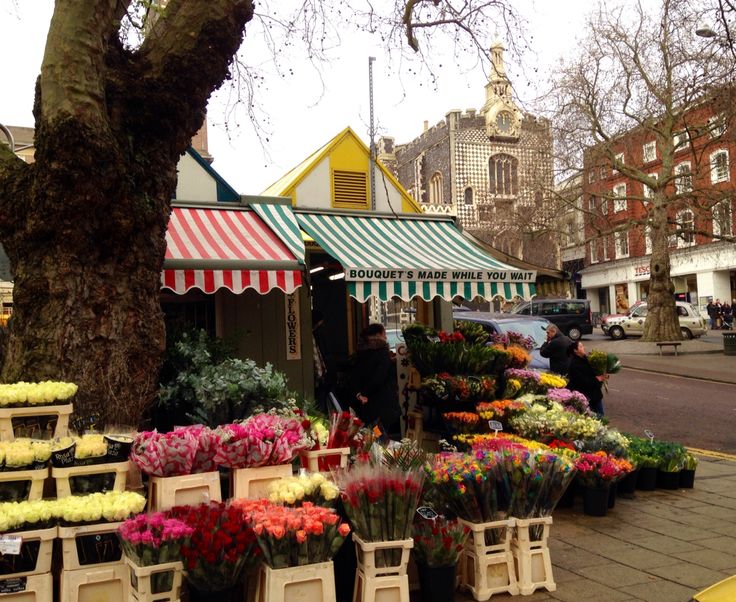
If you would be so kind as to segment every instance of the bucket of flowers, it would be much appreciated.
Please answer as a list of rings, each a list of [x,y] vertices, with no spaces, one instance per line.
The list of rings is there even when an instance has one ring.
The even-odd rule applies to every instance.
[[[180,520],[169,518],[163,513],[140,514],[122,523],[117,530],[125,556],[130,578],[130,585],[137,599],[150,599],[151,595],[168,593],[170,597],[157,596],[156,600],[179,600],[182,577],[181,547],[187,543],[193,532],[192,528]]]
[[[335,471],[335,479],[341,491],[344,507],[353,529],[353,539],[356,543],[359,564],[395,569],[398,574],[405,575],[410,551],[413,544],[411,537],[412,523],[422,490],[424,475],[420,469],[403,470],[376,465],[364,464],[349,470]]]
[[[453,599],[456,583],[457,564],[465,542],[470,532],[469,528],[456,520],[449,520],[442,516],[438,516],[434,519],[420,519],[414,523],[413,533],[414,545],[412,553],[415,557],[417,565],[420,585],[422,602],[446,602]]]
[[[593,516],[606,516],[609,502],[609,492],[611,485],[633,470],[632,464],[624,459],[609,455],[602,451],[592,453],[580,453],[575,461],[579,482],[584,486],[584,513]]]
[[[339,490],[336,484],[321,473],[309,473],[302,468],[299,475],[275,480],[270,483],[268,489],[268,498],[270,502],[290,506],[300,506],[305,503],[310,503],[317,506],[328,507],[335,503],[339,496]]]
[[[57,534],[52,508],[52,502],[40,499],[33,501],[10,502],[0,503],[0,535],[10,534],[20,536],[20,547],[17,553],[11,553],[0,554],[0,580],[9,576],[18,577],[26,575],[46,573],[51,570],[51,562],[53,542]]]
[[[51,453],[51,446],[49,441],[45,441],[29,439],[15,439],[14,441],[0,442],[0,502],[31,500],[36,500],[42,498],[43,482],[48,474],[47,466]]]
[[[178,506],[166,511],[167,517],[179,520],[193,530],[191,536],[181,547],[185,576],[191,600],[206,602],[216,598],[224,601],[237,599],[239,586],[243,580],[246,568],[254,564],[260,553],[253,530],[243,519],[242,509],[237,506],[218,502],[193,506]]]
[[[321,471],[328,471],[334,468],[345,467],[351,452],[359,447],[358,439],[363,423],[352,410],[340,412],[335,412],[330,415],[326,441],[322,444],[318,438],[312,438],[313,442],[312,446],[300,454],[301,465],[312,472]]]

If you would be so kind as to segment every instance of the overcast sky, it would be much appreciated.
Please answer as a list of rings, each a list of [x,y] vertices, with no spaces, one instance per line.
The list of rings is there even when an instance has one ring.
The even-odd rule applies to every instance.
[[[227,87],[213,96],[208,111],[210,150],[215,159],[213,166],[238,192],[256,195],[348,125],[368,144],[369,105],[368,100],[368,56],[374,56],[374,106],[378,135],[392,135],[398,143],[407,142],[421,133],[424,119],[432,125],[440,121],[452,109],[480,108],[484,101],[484,86],[487,80],[481,66],[459,68],[450,57],[436,71],[439,80],[433,85],[424,77],[412,76],[405,67],[398,75],[395,67],[390,73],[383,49],[367,36],[351,35],[330,52],[331,60],[322,66],[319,73],[305,61],[292,61],[293,75],[271,78],[257,92],[259,105],[268,112],[263,122],[268,138],[264,148],[257,138],[244,110],[233,104],[233,90]],[[0,0],[0,91],[0,123],[31,127],[34,83],[39,70],[53,4],[52,0]],[[537,82],[546,76],[558,57],[574,52],[585,12],[593,6],[590,0],[519,0],[517,4],[529,22],[528,33],[532,48],[523,55],[524,65],[511,64],[508,69],[519,97],[530,100]],[[247,56],[268,68],[268,55],[258,57],[256,48]],[[256,46],[255,40],[248,39],[246,27],[246,51]]]

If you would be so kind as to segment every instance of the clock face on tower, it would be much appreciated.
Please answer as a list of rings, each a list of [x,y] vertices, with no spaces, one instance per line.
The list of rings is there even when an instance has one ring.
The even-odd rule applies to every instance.
[[[510,133],[512,124],[512,115],[507,111],[502,111],[497,114],[496,119],[496,128],[498,133],[502,134],[506,134]]]

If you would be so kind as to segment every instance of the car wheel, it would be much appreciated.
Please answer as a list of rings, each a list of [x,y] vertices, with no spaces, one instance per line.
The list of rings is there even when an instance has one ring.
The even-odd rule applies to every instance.
[[[622,339],[626,336],[623,330],[620,326],[614,326],[609,329],[609,334],[613,340],[618,340]]]
[[[572,327],[568,332],[568,336],[571,340],[576,341],[580,339],[582,335],[581,330],[575,327]]]
[[[691,331],[687,328],[683,327],[682,326],[681,331],[683,339],[688,340],[689,340],[693,339],[693,335]]]

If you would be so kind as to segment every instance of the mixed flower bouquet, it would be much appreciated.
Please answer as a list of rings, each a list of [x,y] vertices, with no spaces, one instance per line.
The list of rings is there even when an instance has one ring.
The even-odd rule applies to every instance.
[[[621,367],[621,363],[618,357],[614,354],[596,350],[592,350],[588,355],[588,360],[596,375],[614,374],[620,371]]]
[[[424,476],[421,470],[403,470],[365,464],[349,470],[335,471],[335,477],[342,493],[342,500],[348,517],[354,530],[360,538],[367,542],[405,540],[411,537],[411,527],[422,490]],[[386,550],[387,554],[377,554],[377,560],[378,566],[392,566],[397,563],[396,550]]]
[[[118,533],[124,553],[138,566],[148,566],[173,562],[181,561],[181,548],[186,543],[193,533],[193,528],[176,519],[168,518],[164,513],[158,512],[151,514],[141,514],[122,523],[118,529]],[[170,591],[173,585],[174,571],[167,571],[153,574],[151,580],[152,594]]]
[[[191,537],[180,547],[187,579],[194,589],[204,592],[218,592],[234,586],[240,580],[244,568],[255,560],[260,554],[253,529],[243,520],[242,510],[236,505],[228,505],[219,501],[195,506],[186,506],[174,507],[166,513],[169,518],[177,519],[192,529]]]
[[[481,402],[476,405],[476,410],[480,418],[484,420],[495,420],[501,422],[504,426],[508,424],[509,419],[525,411],[526,406],[522,401],[505,399],[491,402]]]
[[[578,478],[583,485],[590,488],[600,488],[605,487],[620,479],[633,470],[632,464],[627,460],[606,454],[605,452],[600,451],[593,453],[580,453],[575,461],[575,467],[578,473]]]
[[[491,398],[494,396],[496,383],[494,378],[490,376],[454,376],[446,372],[442,372],[424,379],[421,384],[422,391],[432,399],[443,401],[471,401]]]
[[[606,431],[606,427],[598,419],[588,416],[581,415],[564,409],[559,403],[551,402],[548,407],[544,404],[534,403],[523,413],[509,420],[509,426],[517,433],[526,438],[544,441],[555,439],[573,441],[577,439],[591,439],[599,436]]]
[[[510,330],[509,333],[491,334],[491,340],[494,345],[499,345],[505,348],[512,346],[518,346],[530,353],[533,350],[536,344],[533,338]]]
[[[350,531],[349,524],[340,522],[340,518],[334,509],[322,508],[306,502],[300,507],[295,508],[248,500],[239,500],[237,506],[242,510],[245,520],[253,530],[257,538],[265,563],[273,569],[279,569],[325,562],[331,560],[343,544],[345,538]]]
[[[567,385],[567,381],[562,377],[554,374],[525,369],[510,368],[505,371],[506,383],[506,389],[503,396],[509,398],[530,393],[546,393],[549,389],[556,388],[562,388]]]
[[[413,533],[414,545],[413,551],[419,564],[431,567],[443,567],[456,566],[465,541],[470,531],[467,527],[456,520],[448,520],[441,516],[433,520],[421,520],[414,523]]]
[[[516,345],[493,345],[496,347],[504,350],[509,354],[510,360],[508,364],[510,368],[522,369],[528,366],[532,359],[530,353],[520,346]]]
[[[339,497],[339,490],[337,486],[322,474],[317,472],[309,474],[304,470],[297,476],[278,479],[270,483],[268,490],[268,498],[270,502],[275,503],[298,506],[307,503],[322,506],[329,506]]]
[[[21,382],[9,384],[0,384],[0,408],[15,407],[38,406],[69,403],[78,390],[77,384],[58,381],[44,381],[37,383]]]
[[[231,468],[248,468],[289,463],[302,451],[310,448],[312,444],[308,434],[304,431],[300,419],[295,416],[287,416],[272,412],[253,415],[241,423],[236,423],[218,427],[216,432],[219,437],[219,444],[214,459],[216,464]]]

